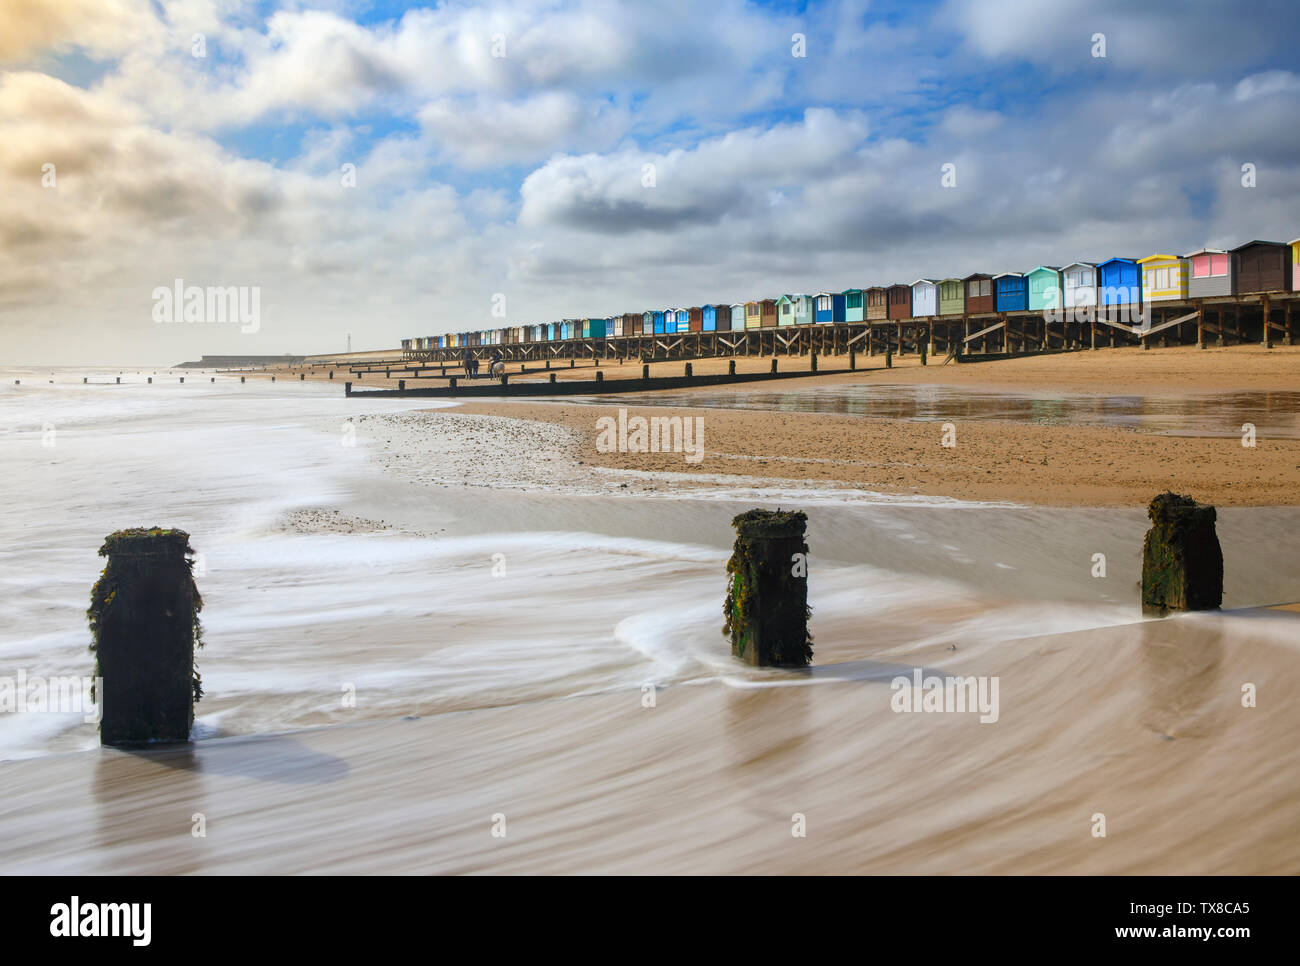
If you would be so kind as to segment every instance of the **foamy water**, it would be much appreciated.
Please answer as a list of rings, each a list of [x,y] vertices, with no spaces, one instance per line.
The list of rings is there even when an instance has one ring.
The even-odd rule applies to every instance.
[[[975,506],[918,498],[900,501],[845,490],[779,489],[731,480],[705,494],[675,495],[648,477],[632,496],[617,490],[630,476],[572,467],[553,428],[411,414],[436,407],[423,400],[347,400],[334,385],[254,382],[163,374],[146,386],[143,374],[96,373],[83,387],[82,371],[6,373],[0,386],[0,447],[6,471],[0,481],[0,676],[90,674],[85,607],[103,561],[95,555],[106,534],[122,527],[157,524],[187,529],[198,553],[206,647],[198,654],[206,695],[198,707],[198,738],[531,703],[606,692],[713,682],[737,687],[800,686],[851,676],[862,659],[898,661],[940,645],[974,650],[1017,638],[1136,621],[1137,553],[1145,523],[1140,513]],[[731,660],[720,630],[731,516],[750,505],[780,502],[812,508],[810,585],[817,667],[813,676],[745,669]],[[1271,603],[1283,574],[1295,572],[1294,550],[1257,551],[1269,532],[1296,521],[1291,511],[1228,511],[1229,603]],[[74,714],[0,714],[0,759],[95,747],[97,731]],[[1089,576],[1093,552],[1111,555],[1107,580]]]

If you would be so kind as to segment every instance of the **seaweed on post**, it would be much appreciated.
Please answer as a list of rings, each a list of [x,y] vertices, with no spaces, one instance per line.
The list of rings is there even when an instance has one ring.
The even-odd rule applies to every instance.
[[[800,511],[754,509],[736,516],[731,522],[738,532],[727,568],[729,577],[724,609],[724,633],[731,637],[733,655],[751,664],[763,666],[807,666],[812,659],[812,638],[806,626],[811,613],[807,603],[806,558],[808,548],[804,540],[807,515]]]
[[[203,696],[202,683],[195,659],[195,649],[203,644],[199,616],[203,602],[193,578],[193,551],[186,531],[154,527],[125,529],[108,535],[98,553],[108,561],[92,590],[87,616],[93,640],[89,648],[95,655],[94,676],[102,686],[102,694],[94,694],[101,708],[101,743],[110,745],[187,740],[193,723],[193,704]]]

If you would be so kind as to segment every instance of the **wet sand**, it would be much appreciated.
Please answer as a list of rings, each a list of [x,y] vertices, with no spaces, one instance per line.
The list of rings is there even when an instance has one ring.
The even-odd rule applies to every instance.
[[[1295,874],[1300,868],[1295,742],[1300,706],[1286,698],[1300,686],[1296,613],[1264,611],[1202,616],[970,647],[876,654],[865,632],[857,653],[804,674],[769,672],[766,682],[663,687],[647,709],[640,691],[256,737],[209,740],[185,749],[135,754],[109,750],[0,764],[0,869],[7,873],[798,873]],[[932,673],[999,675],[1001,711],[997,723],[981,724],[975,714],[894,713],[888,681],[917,665]],[[1258,687],[1259,707],[1242,708],[1239,689],[1248,682]],[[207,837],[190,835],[196,812],[206,817]],[[1106,837],[1093,837],[1098,813],[1105,815]],[[800,814],[807,836],[790,834]]]

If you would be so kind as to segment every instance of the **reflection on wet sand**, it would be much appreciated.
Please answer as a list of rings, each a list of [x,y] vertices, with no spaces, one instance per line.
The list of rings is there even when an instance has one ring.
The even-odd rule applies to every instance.
[[[1300,438],[1300,393],[1287,391],[1253,391],[1172,395],[1052,395],[931,385],[899,385],[844,384],[805,388],[790,392],[703,390],[696,392],[622,394],[604,397],[573,397],[570,402],[599,402],[611,405],[769,410],[784,412],[837,413],[914,421],[987,420],[1034,424],[1132,428],[1162,434],[1219,437],[1239,436],[1243,422],[1253,422],[1259,435],[1271,438]]]

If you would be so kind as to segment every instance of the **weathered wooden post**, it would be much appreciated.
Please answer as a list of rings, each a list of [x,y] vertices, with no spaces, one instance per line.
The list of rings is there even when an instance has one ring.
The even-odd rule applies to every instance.
[[[642,369],[642,379],[647,380],[650,378],[649,368],[650,370],[649,364],[643,364]]]
[[[771,361],[771,373],[775,375],[778,371],[778,360],[774,357]]]
[[[892,347],[886,345],[885,354],[885,366],[888,368],[892,368]]]
[[[453,376],[449,378],[449,388],[453,390],[457,388],[457,377]]]
[[[810,352],[810,371],[814,373],[818,371],[817,352]]]
[[[807,546],[804,540],[807,517],[803,512],[755,509],[736,516],[732,523],[738,533],[727,568],[729,578],[724,610],[724,633],[730,634],[733,655],[755,666],[807,666],[812,659],[812,639],[806,627],[810,613],[807,603]]]
[[[300,381],[305,381],[305,373],[300,373]]]
[[[202,646],[198,614],[203,604],[192,574],[192,551],[186,531],[153,527],[122,530],[109,535],[98,553],[109,560],[91,593],[91,605],[87,613],[93,640],[90,648],[95,655],[96,699],[101,710],[100,731],[102,745],[125,745],[188,740],[193,721],[193,705],[202,696],[201,681],[195,665],[195,648]]]
[[[691,362],[686,362],[684,372],[685,377],[691,378],[693,374],[693,366]]]
[[[1198,504],[1193,498],[1168,492],[1155,496],[1147,510],[1153,525],[1144,538],[1141,588],[1143,613],[1161,615],[1174,611],[1218,609],[1221,605],[1223,581],[1223,558],[1215,527],[1216,511],[1213,506]]]
[[[554,372],[549,373],[549,384],[555,384],[557,380],[555,371]]]
[[[599,383],[603,383],[604,379],[604,373],[598,370],[595,375],[596,375],[596,381]]]
[[[736,363],[734,359],[730,359],[728,365],[728,376],[735,376],[736,372]]]
[[[345,381],[345,397],[350,397],[352,394],[352,381]]]
[[[115,384],[119,384],[120,386],[120,375],[119,377],[115,377]],[[180,381],[183,383],[184,379],[183,380],[183,376]]]
[[[334,376],[334,371],[335,370],[331,369],[328,372],[328,379],[333,380]]]
[[[88,377],[83,377],[83,384],[88,384]]]
[[[399,392],[404,392],[406,388],[406,380],[399,378],[398,387]]]
[[[849,353],[849,367],[850,371],[856,371],[856,350],[850,348]]]
[[[919,360],[921,366],[927,366],[928,346],[923,342],[920,347],[920,355]]]

